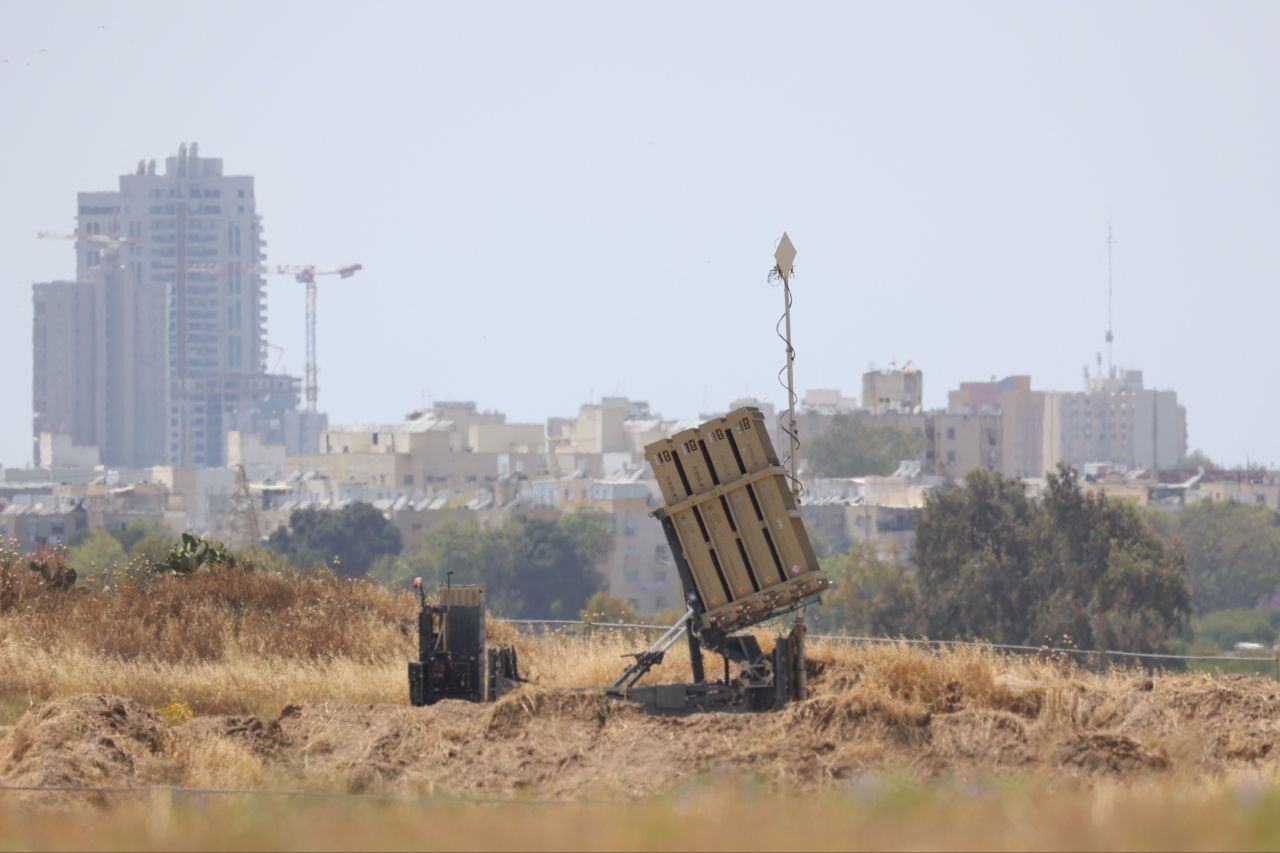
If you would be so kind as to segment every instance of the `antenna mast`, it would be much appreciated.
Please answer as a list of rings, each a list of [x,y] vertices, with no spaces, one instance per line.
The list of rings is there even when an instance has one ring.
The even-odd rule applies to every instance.
[[[785,384],[788,406],[788,420],[783,432],[788,436],[788,458],[790,486],[798,503],[802,489],[797,474],[797,459],[799,447],[795,413],[797,398],[794,388],[793,368],[795,353],[792,343],[791,324],[791,311],[792,299],[789,282],[792,276],[796,250],[785,230],[775,251],[775,266],[770,273],[770,278],[777,277],[782,281],[784,294],[784,313],[778,325],[785,323],[785,334],[778,331],[786,346]]]

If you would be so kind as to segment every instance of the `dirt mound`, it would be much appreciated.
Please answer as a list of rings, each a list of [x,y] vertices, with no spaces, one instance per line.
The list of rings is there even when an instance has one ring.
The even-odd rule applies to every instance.
[[[32,786],[89,786],[120,785],[160,781],[169,776],[171,768],[165,760],[166,733],[159,715],[126,698],[100,695],[84,695],[37,705],[27,712],[0,745],[0,781],[7,785]]]
[[[1022,767],[1032,763],[1036,756],[1026,721],[1016,714],[1001,711],[963,710],[953,713],[934,717],[931,723],[931,740],[924,761],[938,774],[952,772],[976,765],[1010,768]]]
[[[464,755],[454,744],[473,740],[487,709],[483,706],[462,702],[446,702],[425,710],[393,705],[346,705],[334,703],[287,706],[275,722],[289,747],[282,766],[305,782],[309,777],[353,791],[423,784],[429,787],[434,768]]]
[[[1063,745],[1060,763],[1065,767],[1075,768],[1093,773],[1107,772],[1120,776],[1124,776],[1141,771],[1155,771],[1167,769],[1169,765],[1167,757],[1160,753],[1149,750],[1130,738],[1120,735],[1102,733],[1080,734]]]
[[[138,703],[110,695],[85,695],[35,707],[0,744],[0,781],[10,784],[87,785],[182,784],[311,787],[333,790],[625,799],[673,789],[703,777],[750,778],[778,790],[814,790],[884,771],[920,778],[1018,773],[1089,780],[1173,771],[1219,774],[1240,766],[1271,772],[1280,770],[1280,686],[1268,679],[1122,673],[1103,676],[1036,662],[1024,663],[981,651],[935,654],[907,648],[829,648],[816,650],[810,661],[812,698],[768,714],[696,714],[675,718],[654,717],[595,692],[528,685],[490,706],[450,700],[422,709],[399,704],[293,704],[277,715],[206,716],[170,725]]]
[[[275,757],[289,746],[289,740],[277,720],[265,720],[249,715],[234,715],[222,717],[204,717],[193,720],[184,728],[183,734],[197,738],[213,736],[226,739],[243,746],[255,755],[266,758]]]
[[[505,697],[494,705],[489,713],[485,731],[491,737],[512,738],[524,735],[537,720],[550,717],[562,721],[573,721],[602,727],[611,713],[628,712],[629,708],[608,700],[598,692],[556,691],[530,686]]]

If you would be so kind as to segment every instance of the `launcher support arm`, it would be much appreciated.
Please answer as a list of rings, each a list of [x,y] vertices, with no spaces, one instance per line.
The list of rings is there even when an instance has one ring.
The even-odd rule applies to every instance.
[[[610,689],[634,686],[649,670],[661,663],[667,650],[688,631],[693,612],[692,607],[646,651],[632,655],[636,660],[611,684]]]

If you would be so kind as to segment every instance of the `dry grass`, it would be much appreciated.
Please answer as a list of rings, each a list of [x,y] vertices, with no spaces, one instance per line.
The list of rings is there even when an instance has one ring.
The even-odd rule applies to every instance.
[[[367,661],[380,660],[403,647],[413,628],[414,604],[411,595],[393,592],[377,584],[316,572],[258,572],[224,568],[181,576],[144,573],[120,576],[106,585],[86,584],[63,590],[48,587],[37,575],[0,559],[0,639],[43,647],[76,648],[104,657],[184,663],[224,660],[238,655],[320,660],[338,657]]]
[[[185,576],[121,575],[106,585],[88,584],[69,590],[53,588],[25,568],[24,559],[11,554],[8,561],[0,554],[0,693],[9,706],[26,699],[28,703],[89,692],[128,696],[153,707],[179,697],[199,713],[275,713],[286,704],[316,702],[401,703],[406,693],[405,663],[416,650],[416,605],[412,594],[392,591],[374,583],[309,572],[261,572],[222,569]],[[544,686],[589,686],[610,683],[627,663],[623,655],[648,645],[645,635],[599,632],[588,638],[560,632],[537,638],[520,637],[511,625],[491,620],[489,642],[520,644],[528,674]],[[660,671],[687,671],[687,651],[680,645]]]
[[[103,656],[82,648],[33,648],[7,639],[0,643],[0,682],[11,697],[32,703],[90,692],[122,696],[156,708],[176,699],[188,703],[197,714],[230,714],[234,713],[275,714],[286,704],[337,701],[357,703],[385,703],[406,701],[407,689],[405,670],[406,651],[394,659],[369,662],[342,658],[317,660],[235,654],[213,661],[185,663]]]
[[[339,698],[353,702],[393,702],[404,696],[404,662],[414,647],[415,606],[411,595],[326,573],[268,572],[222,569],[181,576],[142,573],[119,575],[105,584],[81,584],[69,590],[60,589],[25,568],[28,559],[9,550],[0,553],[0,685],[7,708],[23,698],[32,702],[90,692],[128,696],[151,706],[181,698],[199,713],[275,713],[283,704]]]

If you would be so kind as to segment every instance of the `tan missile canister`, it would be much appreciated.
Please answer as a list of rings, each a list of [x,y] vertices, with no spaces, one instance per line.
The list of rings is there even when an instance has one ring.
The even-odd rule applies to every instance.
[[[828,586],[803,525],[801,515],[769,437],[766,420],[756,407],[745,407],[645,447],[645,453],[656,476],[666,504],[653,514],[670,520],[678,546],[704,611],[699,615],[700,627],[730,631],[823,590]]]

